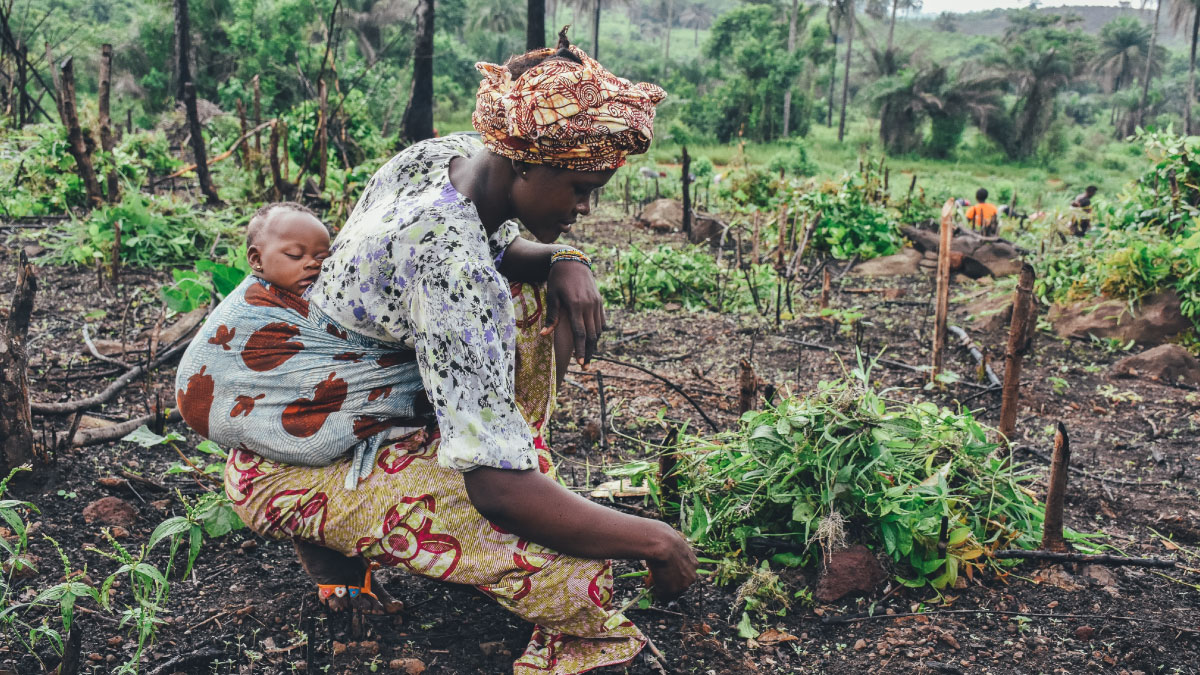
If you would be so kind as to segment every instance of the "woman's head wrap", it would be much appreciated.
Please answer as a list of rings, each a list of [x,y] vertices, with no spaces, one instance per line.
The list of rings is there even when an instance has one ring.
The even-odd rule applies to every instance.
[[[574,45],[570,50],[582,63],[561,59],[546,60],[530,68],[515,79],[507,66],[481,62],[475,66],[484,76],[477,94],[477,105],[471,121],[490,151],[518,161],[582,171],[614,170],[624,164],[626,155],[644,153],[652,140],[655,105],[667,95],[661,87],[647,83],[634,83],[615,76]],[[558,50],[548,48],[527,53],[525,58],[552,57]]]

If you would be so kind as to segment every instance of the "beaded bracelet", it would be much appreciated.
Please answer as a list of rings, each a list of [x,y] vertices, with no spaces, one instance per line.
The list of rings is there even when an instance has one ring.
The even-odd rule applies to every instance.
[[[564,248],[553,253],[550,260],[551,265],[561,261],[568,260],[584,263],[590,269],[592,265],[590,257],[580,250],[573,248]]]

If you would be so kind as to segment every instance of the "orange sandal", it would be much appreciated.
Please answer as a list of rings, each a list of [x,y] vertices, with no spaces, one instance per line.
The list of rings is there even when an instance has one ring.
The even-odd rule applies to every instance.
[[[380,599],[371,591],[372,572],[380,566],[373,562],[368,565],[362,586],[356,586],[337,584],[318,584],[318,597],[323,602],[332,596],[341,597],[357,598],[360,593],[378,600]]]

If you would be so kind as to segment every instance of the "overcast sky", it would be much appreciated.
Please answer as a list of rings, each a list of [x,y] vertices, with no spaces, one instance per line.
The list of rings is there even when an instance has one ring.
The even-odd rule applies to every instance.
[[[1029,6],[1029,0],[924,0],[923,4],[922,13],[937,15],[944,11],[963,13],[998,8],[1020,8]],[[1118,6],[1120,0],[1043,0],[1039,5],[1043,7],[1070,6]],[[1141,7],[1141,0],[1130,0],[1131,7]],[[1155,0],[1148,0],[1147,7],[1153,8]]]

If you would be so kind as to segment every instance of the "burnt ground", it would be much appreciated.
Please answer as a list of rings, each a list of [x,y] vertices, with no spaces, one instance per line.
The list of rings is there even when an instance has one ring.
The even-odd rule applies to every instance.
[[[1027,562],[1003,578],[985,576],[940,598],[930,590],[893,589],[827,606],[796,605],[774,627],[798,639],[768,645],[737,638],[734,587],[717,588],[704,578],[679,601],[628,612],[663,652],[669,673],[1041,672],[1194,673],[1200,668],[1200,575],[1126,567],[1040,566]],[[526,642],[531,628],[474,591],[386,572],[381,575],[408,605],[401,617],[355,619],[325,614],[289,546],[239,531],[205,543],[192,576],[172,581],[156,643],[143,658],[144,673],[388,672],[397,659],[418,659],[429,673],[504,673]],[[1065,520],[1073,530],[1106,533],[1105,543],[1131,556],[1171,555],[1200,568],[1199,392],[1109,375],[1109,365],[1124,354],[1040,332],[1023,374],[1020,443],[1048,456],[1051,425],[1062,420],[1073,438],[1073,464],[1090,474],[1071,476]],[[687,391],[718,426],[731,427],[737,420],[738,359],[749,358],[762,381],[801,394],[842,372],[837,354],[788,341],[820,343],[852,356],[856,347],[907,365],[925,364],[930,330],[930,281],[922,277],[868,280],[840,274],[836,263],[831,307],[862,309],[862,327],[842,329],[818,318],[811,299],[777,330],[770,319],[668,310],[637,312],[611,307],[604,356],[650,369]],[[24,601],[63,578],[63,566],[47,535],[61,546],[71,565],[97,584],[118,565],[88,547],[111,550],[99,525],[84,522],[83,507],[102,497],[117,496],[134,505],[140,514],[117,541],[135,551],[159,522],[183,513],[180,498],[191,498],[208,488],[186,474],[166,472],[179,458],[168,450],[117,442],[60,452],[12,487],[12,495],[36,503],[31,543],[38,574],[14,580],[9,596]],[[87,321],[95,338],[130,340],[157,322],[161,308],[154,291],[168,273],[127,269],[115,290],[83,268],[43,266],[30,339],[32,390],[37,401],[75,400],[101,390],[121,369],[86,356],[80,330]],[[664,383],[638,370],[608,361],[569,374],[549,433],[565,483],[584,491],[607,479],[603,469],[642,455],[637,439],[660,442],[664,431],[651,419],[665,405],[668,418],[706,427],[696,409]],[[129,658],[137,640],[90,601],[80,601],[83,672],[110,672]],[[921,390],[925,375],[893,364],[874,367],[877,386],[901,388],[894,394],[952,405],[965,399],[987,425],[998,422],[999,395],[956,382],[939,393]],[[173,402],[173,369],[165,366],[89,416],[118,421],[148,413],[156,397]],[[595,219],[576,232],[576,241],[595,246],[668,240],[679,235],[652,235],[625,223]],[[0,673],[40,673],[37,660],[0,637]],[[976,367],[965,350],[952,348],[946,366],[971,380]],[[1004,335],[972,332],[1001,370]],[[609,423],[606,449],[600,442],[597,372],[602,376]],[[34,418],[40,438],[67,429],[70,418]],[[1018,454],[1039,477],[1032,489],[1044,493],[1046,467],[1042,459]],[[653,506],[623,498],[617,508],[654,516]],[[637,593],[637,579],[618,580],[618,603]],[[989,288],[972,284],[951,291],[958,303]],[[812,571],[785,571],[796,589],[812,582]],[[0,296],[10,297],[14,272],[9,265],[0,279]],[[124,582],[111,595],[118,610],[131,601]],[[165,569],[167,546],[158,546],[148,560]],[[57,615],[33,611],[22,618],[34,624]],[[174,425],[190,445],[197,440],[183,425]],[[657,672],[641,661],[628,672]],[[8,238],[9,260],[22,242]],[[58,660],[45,648],[40,654],[51,666]],[[867,620],[844,621],[869,611]]]

